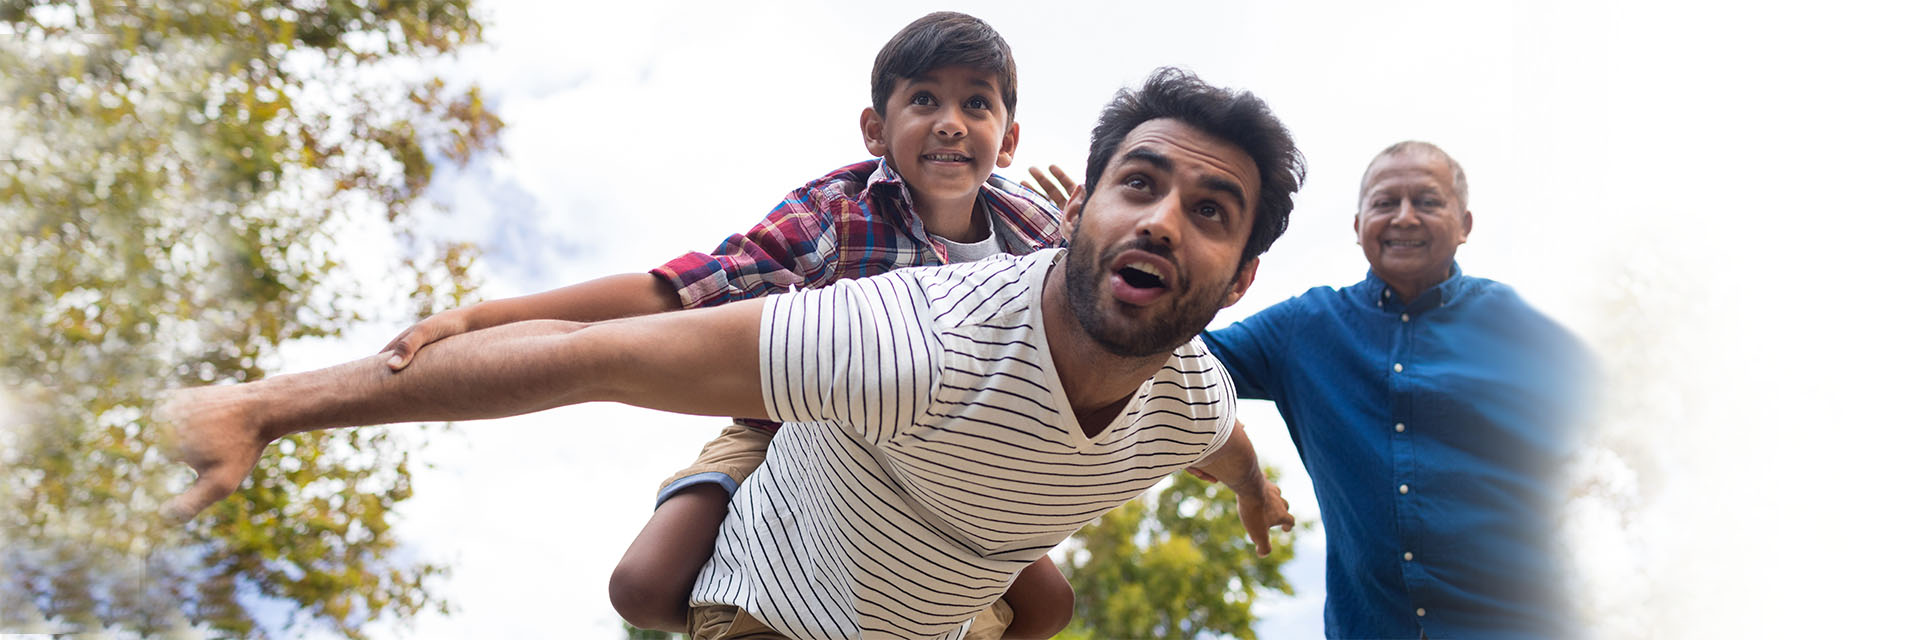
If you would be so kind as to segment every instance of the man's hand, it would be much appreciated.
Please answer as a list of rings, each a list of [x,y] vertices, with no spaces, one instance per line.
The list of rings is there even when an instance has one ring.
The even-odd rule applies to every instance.
[[[1065,207],[1076,185],[1075,181],[1058,165],[1049,165],[1049,170],[1053,176],[1051,180],[1037,167],[1029,167],[1029,173],[1033,176],[1034,182],[1020,181],[1022,186],[1034,191],[1042,193],[1058,207]]]
[[[400,371],[410,364],[415,354],[429,344],[451,336],[466,332],[470,329],[465,308],[438,312],[404,330],[384,347],[380,352],[393,354],[385,362],[391,371]]]
[[[1266,557],[1271,551],[1270,527],[1278,526],[1284,531],[1292,531],[1295,520],[1288,510],[1289,504],[1281,495],[1280,489],[1270,481],[1264,481],[1257,490],[1235,493],[1241,519],[1250,539],[1255,543],[1257,556]]]
[[[267,443],[258,431],[248,423],[244,400],[246,393],[237,386],[194,388],[174,393],[161,402],[156,414],[162,450],[170,457],[191,466],[198,476],[187,490],[162,506],[162,514],[172,520],[183,523],[205,508],[233,493],[259,460]]]

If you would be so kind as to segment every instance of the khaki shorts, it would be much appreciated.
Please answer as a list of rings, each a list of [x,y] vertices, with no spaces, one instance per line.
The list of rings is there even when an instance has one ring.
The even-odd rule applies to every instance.
[[[656,506],[677,492],[690,486],[705,483],[721,484],[731,495],[747,476],[764,463],[769,444],[773,436],[772,432],[738,421],[723,428],[720,435],[705,445],[693,465],[670,476],[661,485],[657,497]]]
[[[786,638],[751,616],[731,605],[701,605],[690,608],[688,635],[695,640],[782,640]],[[989,608],[976,615],[963,640],[999,640],[1012,617],[1011,608],[1003,598],[994,602]]]

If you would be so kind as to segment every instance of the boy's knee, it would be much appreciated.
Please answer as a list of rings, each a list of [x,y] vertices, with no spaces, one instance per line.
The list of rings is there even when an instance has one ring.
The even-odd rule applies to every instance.
[[[609,598],[617,613],[630,624],[639,628],[678,632],[685,631],[688,593],[668,593],[674,588],[630,563],[624,561],[615,567],[609,579]]]

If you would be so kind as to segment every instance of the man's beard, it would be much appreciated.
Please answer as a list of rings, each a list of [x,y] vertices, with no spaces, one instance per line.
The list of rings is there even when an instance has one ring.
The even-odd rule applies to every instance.
[[[1123,251],[1137,249],[1172,260],[1171,249],[1144,236],[1137,236],[1097,257],[1092,246],[1082,242],[1077,228],[1067,250],[1065,282],[1067,299],[1072,314],[1089,337],[1104,350],[1116,356],[1138,358],[1169,352],[1191,339],[1208,325],[1224,303],[1232,281],[1204,289],[1196,288],[1183,268],[1177,266],[1179,282],[1187,286],[1185,294],[1176,299],[1169,312],[1147,320],[1145,325],[1129,328],[1099,310],[1098,286],[1108,274],[1102,266],[1109,264]]]

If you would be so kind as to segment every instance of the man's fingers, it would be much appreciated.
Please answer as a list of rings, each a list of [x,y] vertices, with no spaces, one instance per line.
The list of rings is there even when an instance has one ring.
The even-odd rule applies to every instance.
[[[231,494],[238,488],[239,482],[244,476],[245,470],[236,472],[228,469],[211,469],[206,473],[201,474],[186,491],[167,502],[162,508],[162,515],[175,522],[185,522],[207,507]]]
[[[1254,542],[1257,556],[1261,557],[1265,557],[1271,553],[1271,544],[1270,535],[1265,528],[1256,527],[1249,530],[1249,537]]]

